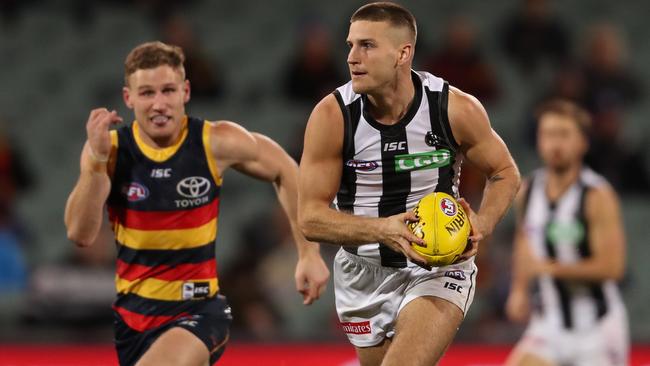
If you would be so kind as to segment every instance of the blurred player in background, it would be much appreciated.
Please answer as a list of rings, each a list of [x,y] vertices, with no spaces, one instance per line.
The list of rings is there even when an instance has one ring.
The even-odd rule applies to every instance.
[[[617,195],[607,181],[582,164],[583,158],[588,148],[590,118],[586,111],[570,101],[555,100],[542,105],[538,118],[538,151],[545,167],[534,172],[522,187],[517,197],[518,225],[515,237],[511,293],[507,302],[507,314],[514,321],[524,321],[530,318],[527,330],[507,361],[508,366],[551,366],[555,365],[594,366],[627,366],[629,342],[627,314],[616,284],[624,274],[625,244],[622,220]],[[531,299],[531,287],[535,295]]]
[[[297,166],[279,145],[263,135],[250,133],[239,125],[226,121],[210,122],[185,115],[185,104],[190,100],[190,84],[185,78],[183,50],[160,42],[149,42],[137,47],[126,57],[123,95],[126,105],[135,112],[135,122],[110,132],[109,127],[122,121],[115,111],[99,108],[91,112],[86,126],[87,140],[81,155],[81,175],[67,202],[65,218],[69,238],[81,247],[93,242],[103,221],[104,204],[108,206],[109,216],[116,238],[118,255],[116,269],[117,299],[114,304],[116,348],[121,365],[184,365],[201,366],[214,363],[221,355],[228,339],[231,314],[225,298],[218,293],[215,251],[220,190],[224,170],[231,168],[274,184],[279,200],[289,217],[299,252],[296,276],[298,290],[303,294],[305,305],[313,302],[324,289],[329,273],[319,253],[318,245],[306,241],[296,226],[297,198]]]
[[[342,328],[355,348],[362,365],[434,365],[452,340],[472,300],[475,289],[476,269],[473,258],[480,239],[490,234],[511,203],[519,184],[519,173],[504,143],[492,129],[485,111],[477,99],[448,85],[445,81],[426,72],[416,72],[411,69],[417,33],[415,19],[408,10],[394,3],[381,2],[364,5],[352,15],[347,42],[350,48],[347,60],[352,80],[323,99],[314,109],[307,125],[300,177],[300,220],[303,231],[309,239],[342,245],[334,264],[336,305]],[[458,197],[459,166],[464,156],[489,178],[480,209],[476,213],[461,199],[472,225],[472,243],[459,263],[431,270],[418,267],[425,260],[410,247],[410,242],[423,242],[407,228],[406,221],[416,221],[417,217],[411,210],[422,197],[435,190]],[[329,207],[335,198],[336,210]]]

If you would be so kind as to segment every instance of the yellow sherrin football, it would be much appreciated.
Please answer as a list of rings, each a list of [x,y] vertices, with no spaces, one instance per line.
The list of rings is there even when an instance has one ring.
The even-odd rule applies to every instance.
[[[429,264],[436,267],[452,264],[465,250],[470,233],[470,224],[467,216],[462,207],[451,195],[441,192],[433,192],[423,197],[414,209],[415,214],[419,217],[419,221],[407,224],[413,233],[424,240],[426,246],[411,242],[412,248],[427,259]]]

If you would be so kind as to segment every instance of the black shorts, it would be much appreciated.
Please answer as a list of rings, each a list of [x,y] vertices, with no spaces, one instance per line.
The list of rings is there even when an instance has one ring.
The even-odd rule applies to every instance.
[[[202,341],[210,352],[210,365],[214,365],[223,353],[228,339],[230,326],[232,319],[229,306],[224,296],[218,295],[213,299],[203,302],[200,310],[195,314],[182,317],[158,327],[142,332],[136,331],[128,326],[117,312],[114,312],[114,322],[115,344],[120,366],[132,366],[137,362],[161,334],[173,327],[178,327],[188,330]]]

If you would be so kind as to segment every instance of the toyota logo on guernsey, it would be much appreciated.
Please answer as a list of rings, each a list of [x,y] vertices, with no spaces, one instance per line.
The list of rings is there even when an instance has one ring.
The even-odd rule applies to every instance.
[[[209,198],[206,194],[210,191],[211,185],[209,180],[203,177],[193,176],[182,179],[177,185],[177,192],[186,199],[175,200],[176,206],[181,208],[198,206],[208,202]]]

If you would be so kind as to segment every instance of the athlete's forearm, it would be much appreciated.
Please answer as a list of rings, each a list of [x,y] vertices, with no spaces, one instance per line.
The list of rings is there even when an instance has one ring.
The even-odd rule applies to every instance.
[[[92,169],[87,169],[82,167],[82,171],[80,175],[79,180],[69,197],[66,206],[64,218],[67,231],[68,238],[76,244],[80,246],[89,246],[96,238],[102,224],[104,205],[110,191],[110,180],[104,168]]]
[[[506,213],[512,202],[519,187],[521,181],[519,171],[515,165],[511,165],[488,178],[486,184],[483,194],[481,205],[477,213],[480,219],[484,236],[491,234],[497,224]]]
[[[324,242],[341,245],[360,245],[379,242],[377,226],[380,225],[380,218],[373,218],[357,216],[337,211],[329,207],[312,207],[306,207],[301,214],[301,229],[305,236],[309,240]]]
[[[288,218],[290,225],[293,238],[295,242],[299,257],[301,257],[309,253],[315,252],[319,252],[319,244],[308,241],[299,228],[297,216],[298,216],[297,209],[298,205],[297,198],[297,167],[289,171],[285,168],[274,183],[278,199]]]
[[[590,281],[597,282],[607,280],[620,280],[623,274],[623,271],[609,265],[604,261],[598,261],[594,259],[587,259],[576,263],[568,264],[549,261],[542,264],[541,272],[546,273],[555,278],[567,280]]]

